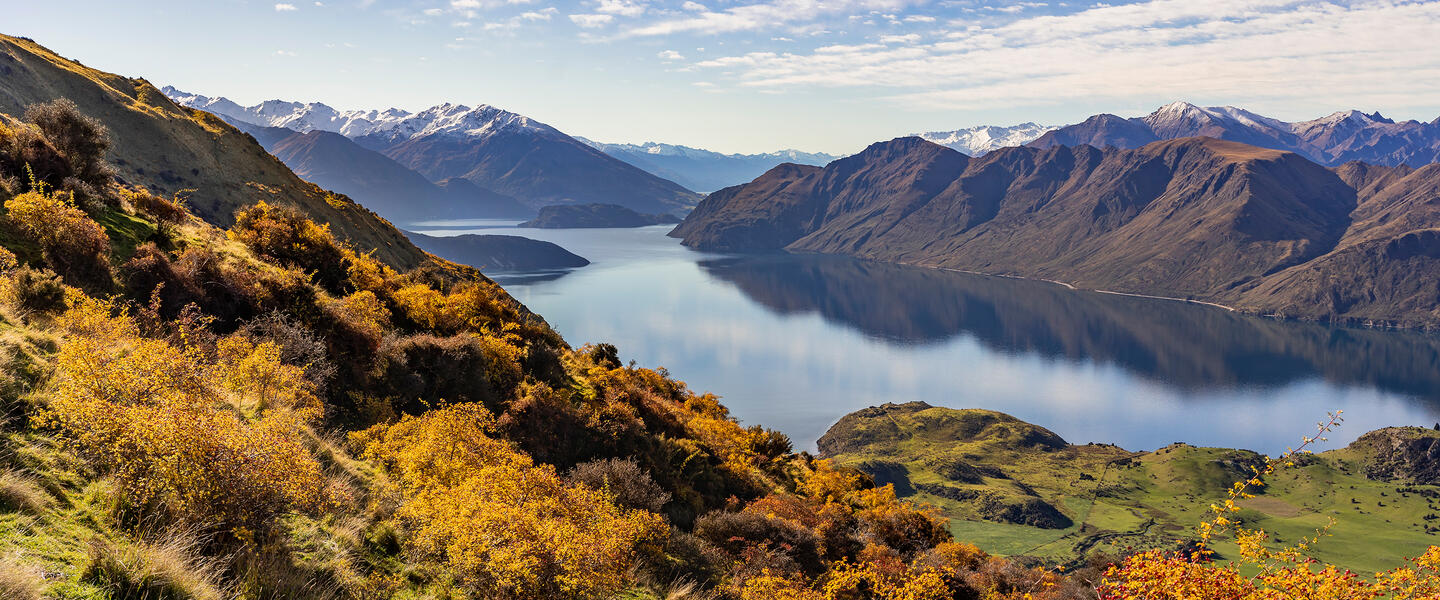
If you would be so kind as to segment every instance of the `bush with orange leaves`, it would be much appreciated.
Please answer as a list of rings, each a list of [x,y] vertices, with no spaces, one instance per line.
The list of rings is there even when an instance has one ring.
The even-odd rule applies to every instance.
[[[336,240],[327,225],[318,224],[306,217],[304,213],[293,207],[272,205],[263,201],[237,211],[235,223],[228,232],[228,236],[245,244],[257,255],[273,260],[284,266],[300,268],[312,275],[321,286],[333,292],[340,292],[349,280],[349,256],[354,254]]]
[[[489,436],[495,424],[490,412],[477,403],[465,403],[432,410],[418,417],[407,416],[397,423],[352,434],[352,439],[364,449],[363,456],[383,462],[398,479],[404,499],[396,515],[408,530],[405,547],[416,558],[430,561],[452,575],[461,587],[478,597],[504,599],[606,598],[627,586],[629,570],[646,547],[661,542],[667,530],[663,518],[647,511],[618,509],[603,492],[564,481],[550,465],[538,465],[503,441]]]
[[[104,229],[71,201],[68,193],[51,193],[40,190],[18,195],[6,201],[4,206],[11,224],[40,247],[46,260],[55,271],[77,283],[105,283],[111,278],[108,259],[110,246]]]
[[[1283,466],[1293,466],[1295,457],[1341,423],[1340,412],[1332,413],[1328,421],[1319,423],[1317,436],[1306,437],[1300,447],[1268,460],[1247,479],[1234,484],[1224,502],[1212,506],[1213,517],[1199,525],[1199,549],[1191,552],[1154,550],[1134,555],[1109,569],[1098,590],[1100,600],[1374,600],[1381,597],[1393,600],[1440,600],[1440,546],[1430,546],[1427,551],[1407,564],[1367,579],[1354,572],[1314,560],[1304,553],[1321,538],[1323,531],[1292,546],[1277,550],[1267,547],[1269,537],[1264,531],[1241,528],[1231,514],[1239,511],[1238,500],[1254,497],[1248,490],[1264,485],[1264,478]],[[1239,561],[1216,563],[1207,547],[1212,538],[1231,531],[1240,550]]]
[[[238,339],[223,341],[220,362],[210,362],[201,346],[142,337],[138,326],[124,311],[108,302],[85,299],[59,318],[66,338],[59,351],[52,400],[36,419],[39,424],[57,428],[83,454],[114,475],[127,501],[143,509],[155,510],[198,527],[229,532],[242,539],[270,528],[278,515],[293,511],[315,511],[324,508],[332,499],[319,465],[303,444],[302,431],[317,413],[317,401],[299,369],[280,363],[273,344],[251,345]],[[243,398],[251,399],[247,407],[236,403]],[[195,337],[181,332],[183,341]]]

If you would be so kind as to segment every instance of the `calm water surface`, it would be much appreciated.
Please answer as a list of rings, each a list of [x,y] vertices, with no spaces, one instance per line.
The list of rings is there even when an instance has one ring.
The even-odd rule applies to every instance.
[[[669,226],[628,229],[550,230],[513,228],[508,222],[443,222],[415,228],[429,234],[502,233],[552,241],[592,261],[590,266],[566,272],[490,274],[510,292],[548,320],[573,345],[602,341],[618,345],[623,359],[665,368],[695,390],[717,392],[740,421],[778,429],[790,435],[798,449],[814,449],[814,441],[843,414],[879,403],[922,400],[939,406],[994,409],[1049,428],[1073,443],[1106,442],[1144,451],[1176,441],[1277,452],[1298,442],[1328,410],[1343,409],[1347,422],[1326,447],[1341,445],[1372,429],[1389,425],[1431,425],[1440,420],[1440,337],[1273,321],[1190,304],[1067,290],[1055,285],[818,256],[730,256],[695,252],[665,236]]]

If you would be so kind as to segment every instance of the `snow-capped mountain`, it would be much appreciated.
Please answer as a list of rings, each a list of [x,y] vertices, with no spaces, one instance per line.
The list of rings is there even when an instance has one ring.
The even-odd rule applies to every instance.
[[[685,146],[650,142],[639,144],[615,144],[598,142],[584,138],[577,139],[607,154],[657,175],[677,182],[690,189],[707,193],[722,188],[749,182],[770,169],[782,163],[793,163],[822,166],[840,157],[823,153],[813,153],[790,149],[758,154],[727,154]]]
[[[1081,123],[1060,128],[1046,133],[1029,144],[1038,147],[1084,144],[1133,148],[1158,140],[1203,136],[1241,142],[1261,147],[1291,151],[1322,164],[1333,166],[1353,161],[1392,166],[1401,164],[1417,167],[1440,161],[1440,119],[1427,123],[1413,120],[1397,122],[1376,113],[1366,114],[1357,110],[1341,111],[1310,121],[1288,122],[1264,116],[1234,106],[1202,107],[1185,102],[1172,102],[1143,117],[1124,118],[1109,114],[1095,115]]]
[[[937,131],[915,134],[916,136],[938,144],[952,148],[973,157],[977,157],[994,150],[1005,147],[1021,146],[1038,138],[1042,135],[1059,127],[1028,122],[1012,126],[979,126],[950,131]]]
[[[320,131],[337,133],[359,145],[383,155],[435,183],[461,177],[486,190],[515,198],[534,208],[552,204],[609,202],[647,213],[682,212],[698,202],[698,196],[684,188],[595,149],[539,121],[489,105],[470,106],[446,103],[413,113],[400,109],[340,111],[320,102],[305,103],[273,100],[246,107],[225,98],[188,93],[168,86],[161,90],[179,104],[215,113],[233,123],[262,128],[281,128],[301,133]],[[332,139],[327,148],[340,147]]]
[[[281,127],[304,133],[314,130],[336,132],[351,138],[382,136],[394,142],[437,134],[452,134],[466,136],[483,136],[500,129],[526,130],[549,135],[564,135],[554,128],[524,116],[484,104],[472,108],[464,105],[444,103],[414,114],[401,109],[340,111],[323,103],[314,102],[308,103],[268,100],[254,106],[244,107],[223,97],[214,98],[180,91],[171,86],[167,86],[161,91],[180,104],[263,127]]]

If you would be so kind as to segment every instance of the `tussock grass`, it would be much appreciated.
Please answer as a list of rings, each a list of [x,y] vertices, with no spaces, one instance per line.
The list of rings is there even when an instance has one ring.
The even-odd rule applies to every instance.
[[[198,537],[186,534],[174,534],[153,542],[112,543],[97,538],[90,543],[89,562],[81,577],[107,591],[113,600],[222,600],[225,596],[218,583],[222,570],[220,562],[203,556],[200,551]]]
[[[36,569],[23,564],[13,559],[0,559],[0,597],[9,600],[41,600],[45,585],[45,581],[41,573]]]
[[[17,511],[37,514],[45,510],[52,500],[49,494],[32,478],[14,469],[0,471],[0,511]]]

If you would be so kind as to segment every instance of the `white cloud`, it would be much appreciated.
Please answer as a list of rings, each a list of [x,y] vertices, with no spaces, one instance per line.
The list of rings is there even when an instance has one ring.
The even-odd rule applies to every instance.
[[[684,56],[673,50],[665,50],[658,53],[657,56],[661,59],[667,61],[673,61],[684,60]]]
[[[774,0],[733,7],[720,11],[704,10],[692,15],[660,20],[628,30],[624,35],[631,36],[648,36],[667,35],[684,32],[715,34],[768,29],[795,23],[809,22],[824,16],[869,11],[894,11],[921,0]]]
[[[274,5],[274,10],[278,12],[285,12],[294,11],[298,10],[294,4],[284,3],[278,3]]]
[[[682,9],[688,11],[704,11],[708,10],[706,6],[692,0],[688,0],[682,4]]]
[[[1294,113],[1297,106],[1428,106],[1440,92],[1440,52],[1420,40],[1432,39],[1440,28],[1440,3],[1397,0],[1358,0],[1341,5],[1325,0],[1151,0],[1122,6],[1096,5],[1072,14],[1013,18],[1003,24],[983,28],[973,23],[953,23],[950,33],[937,41],[899,45],[868,44],[827,46],[805,53],[754,52],[704,61],[696,66],[726,70],[742,85],[760,89],[780,89],[796,86],[846,87],[893,90],[893,98],[910,106],[958,110],[1047,105],[1077,101],[1126,102],[1138,98],[1218,98],[1257,109]]]
[[[598,5],[595,10],[599,13],[630,17],[634,17],[639,16],[645,12],[646,8],[643,4],[627,0],[598,0]]]
[[[287,50],[275,50],[273,55],[279,56],[292,57],[299,56],[295,52]]]
[[[614,16],[607,14],[572,14],[567,17],[577,25],[584,28],[595,28],[603,26],[614,20]]]
[[[920,40],[921,36],[915,33],[908,33],[910,34],[896,35],[883,35],[879,38],[882,43],[887,44],[907,44],[916,42]]]
[[[521,19],[529,21],[548,21],[559,11],[554,7],[549,7],[536,11],[531,11],[520,14]]]
[[[442,15],[444,11],[439,8],[430,8],[422,11],[423,14],[427,16],[437,16]]]
[[[904,18],[903,21],[911,23],[932,23],[936,21],[935,17],[928,15],[909,15]]]

